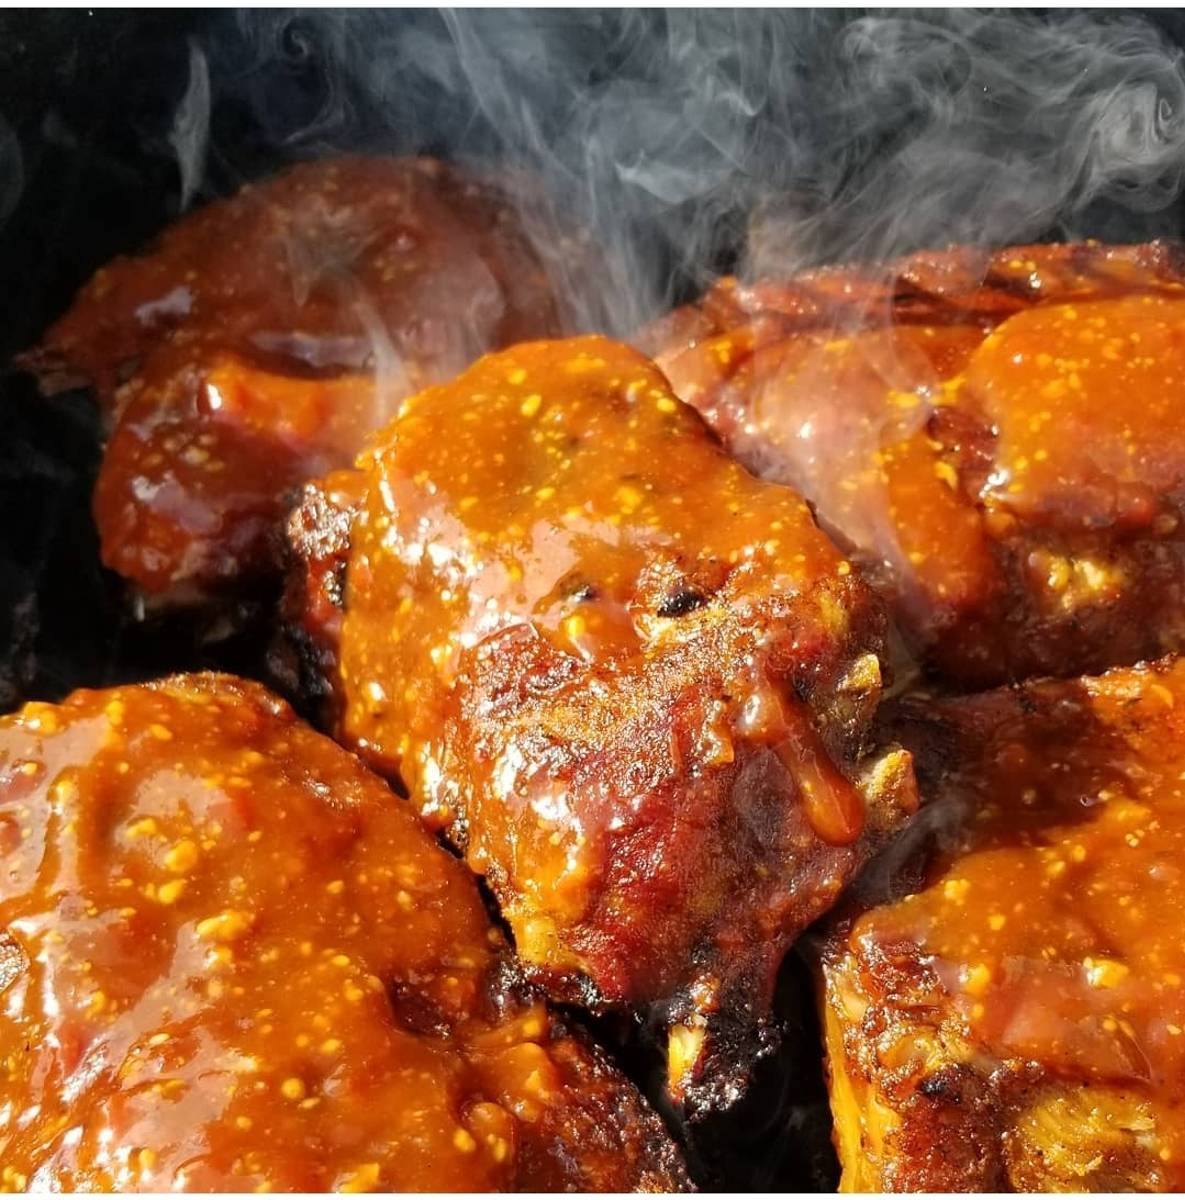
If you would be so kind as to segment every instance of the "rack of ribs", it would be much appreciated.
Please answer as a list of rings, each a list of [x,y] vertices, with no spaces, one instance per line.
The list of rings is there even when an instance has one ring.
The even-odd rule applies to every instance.
[[[1092,678],[1038,682],[967,698],[903,701],[893,730],[916,754],[927,803],[928,851],[867,876],[859,905],[832,929],[822,953],[823,1004],[837,1139],[847,1190],[1179,1191],[1185,1183],[1185,950],[1179,920],[1185,828],[1185,660],[1169,659]]]
[[[258,685],[215,674],[74,694],[59,706],[36,703],[0,720],[0,1076],[0,1190],[298,1191],[679,1190],[687,1178],[659,1119],[614,1068],[517,979],[509,949],[488,916],[471,873],[436,844],[405,804],[346,752],[297,721],[288,706]]]
[[[666,1031],[670,1090],[692,1113],[730,1102],[774,1033],[769,1012],[777,966],[798,932],[830,907],[849,877],[915,807],[911,763],[900,749],[874,750],[867,735],[882,691],[883,612],[847,560],[817,528],[804,501],[788,488],[759,481],[723,452],[695,412],[678,401],[653,365],[625,346],[594,337],[523,345],[484,358],[453,382],[415,395],[360,459],[358,468],[311,487],[291,524],[296,557],[287,609],[337,736],[388,775],[398,775],[429,827],[444,831],[494,891],[531,978],[565,1001],[646,1014]]]
[[[279,532],[291,496],[305,480],[350,462],[366,435],[392,415],[405,395],[456,373],[485,351],[559,331],[559,302],[518,210],[502,188],[430,159],[345,157],[303,164],[191,213],[166,230],[145,254],[117,259],[99,270],[37,347],[21,359],[49,392],[80,384],[95,389],[110,435],[93,502],[105,564],[133,583],[147,607],[198,605],[236,597],[277,579]],[[579,254],[574,241],[551,249],[556,255]]]
[[[888,599],[913,655],[947,682],[973,688],[1037,674],[1069,675],[1133,662],[1185,644],[1185,545],[1181,533],[1185,470],[1185,259],[1166,244],[1111,247],[1087,244],[925,253],[884,266],[824,268],[783,282],[719,282],[698,304],[678,311],[640,337],[683,400],[698,408],[732,451],[759,474],[796,486]]]

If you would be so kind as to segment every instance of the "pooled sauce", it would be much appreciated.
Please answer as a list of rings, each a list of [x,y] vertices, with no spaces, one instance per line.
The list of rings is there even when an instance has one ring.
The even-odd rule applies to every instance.
[[[737,455],[760,474],[795,485],[817,508],[821,520],[889,595],[914,650],[960,683],[991,683],[1012,675],[1062,673],[1136,659],[1185,642],[1178,612],[1185,567],[1175,541],[1185,469],[1185,429],[1176,400],[1185,371],[1185,287],[1180,264],[1166,247],[1101,247],[1089,244],[978,253],[967,249],[904,260],[882,271],[840,268],[749,288],[723,281],[698,306],[699,319],[672,320],[650,337],[662,345],[657,359],[680,396],[701,410]]]
[[[26,362],[49,388],[78,380],[94,385],[114,433],[101,470],[97,514],[105,562],[150,592],[218,587],[275,570],[270,536],[286,508],[287,490],[325,468],[346,465],[370,432],[392,415],[405,395],[459,371],[485,350],[557,331],[560,317],[546,272],[512,203],[500,190],[431,160],[349,157],[301,165],[195,212],[165,231],[154,248],[141,256],[119,259],[99,271]],[[227,369],[242,375],[234,390],[243,404],[218,409],[219,375]],[[373,383],[364,397],[358,375]],[[283,428],[270,423],[282,411]]]
[[[490,879],[525,961],[554,987],[583,975],[610,1002],[669,1001],[701,977],[703,1005],[723,988],[745,986],[747,1011],[762,1012],[784,947],[868,851],[866,798],[854,781],[859,739],[831,710],[841,678],[857,661],[865,667],[851,694],[879,695],[880,618],[852,567],[817,528],[805,503],[791,490],[758,481],[720,450],[696,414],[674,398],[661,375],[637,353],[598,337],[522,345],[483,359],[456,381],[413,397],[360,463],[367,494],[353,523],[340,660],[343,736],[383,770],[399,771],[425,818],[464,845],[470,864]],[[768,695],[763,716],[751,710],[755,695]]]
[[[671,396],[662,378],[642,358],[599,338],[569,342],[528,344],[483,361],[454,383],[417,395],[381,438],[367,468],[373,473],[362,518],[354,525],[341,674],[352,697],[343,728],[369,752],[398,766],[409,785],[422,791],[440,772],[428,764],[445,752],[436,745],[463,656],[485,640],[514,627],[529,627],[573,660],[605,666],[628,665],[699,630],[678,618],[715,600],[732,576],[805,592],[829,577],[841,581],[851,568],[816,528],[806,505],[789,490],[762,485],[721,454],[692,412]],[[387,696],[389,682],[398,680],[401,693]]]
[[[1145,527],[1161,513],[1161,503],[1177,499],[1185,477],[1185,299],[1159,295],[1140,295],[1039,308],[1015,315],[988,338],[972,360],[966,375],[966,392],[999,431],[992,470],[982,493],[987,503],[1035,520],[1065,525],[1079,523]]]
[[[217,676],[189,676],[144,686],[78,693],[60,706],[30,704],[0,725],[0,1190],[453,1190],[678,1188],[682,1174],[655,1118],[626,1084],[562,1031],[543,1005],[508,989],[503,968],[508,953],[465,869],[433,843],[412,812],[348,754],[297,722],[287,706],[256,685]]]
[[[1185,1186],[1185,949],[1179,916],[1185,863],[1185,661],[1169,660],[1158,666],[1114,671],[1097,679],[1032,685],[1017,693],[995,693],[962,701],[930,702],[929,714],[958,735],[959,758],[944,757],[934,801],[959,805],[967,813],[963,827],[940,849],[917,893],[864,914],[853,927],[849,944],[863,963],[876,963],[882,946],[889,957],[926,962],[980,1057],[983,1071],[1007,1060],[1023,1075],[1033,1065],[1050,1078],[1117,1085],[1131,1090],[1148,1115],[1140,1140],[1148,1140],[1172,1190]]]

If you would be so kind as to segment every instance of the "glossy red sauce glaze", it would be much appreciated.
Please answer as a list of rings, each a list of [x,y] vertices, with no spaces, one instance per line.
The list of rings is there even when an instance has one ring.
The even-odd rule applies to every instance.
[[[177,598],[263,577],[276,570],[272,534],[286,510],[289,489],[331,466],[344,465],[407,394],[452,375],[488,349],[558,331],[560,312],[543,264],[528,238],[520,213],[501,189],[432,160],[349,157],[301,165],[197,211],[168,228],[146,254],[116,260],[98,272],[26,361],[50,389],[77,382],[93,385],[108,416],[113,436],[102,468],[96,505],[105,562],[151,594]]]
[[[1040,1094],[1042,1083],[1120,1088],[1128,1111],[1113,1132],[1152,1164],[1144,1169],[1170,1191],[1185,1186],[1185,955],[1179,910],[1185,851],[1185,661],[1178,659],[1074,681],[1049,681],[961,700],[911,699],[898,730],[933,777],[932,802],[957,814],[911,894],[863,913],[852,925],[845,944],[880,1021],[942,1019],[942,1041],[997,1091],[1004,1129]],[[882,1044],[885,1064],[904,1076],[928,1042],[915,1035],[891,1052]]]
[[[562,997],[595,1004],[663,1005],[672,1036],[671,1087],[719,1100],[743,1078],[768,1012],[777,965],[798,931],[829,906],[846,879],[914,803],[907,757],[864,758],[864,734],[879,697],[883,620],[870,594],[792,490],[760,482],[722,452],[697,415],[674,398],[661,375],[636,352],[598,337],[521,345],[483,359],[453,382],[413,397],[360,461],[360,502],[349,533],[336,691],[341,735],[384,771],[400,773],[423,817],[463,846],[470,864],[489,879],[529,969]],[[340,539],[310,542],[305,592],[314,629]],[[737,1045],[715,1045],[711,1030],[732,1021]]]
[[[61,705],[32,704],[0,722],[0,1184],[6,1190],[606,1190],[679,1188],[686,1179],[661,1125],[632,1088],[511,978],[508,952],[465,868],[436,845],[410,810],[349,754],[296,721],[288,707],[256,684],[201,674],[74,696]]]
[[[798,487],[889,598],[914,653],[954,683],[973,686],[1036,673],[1065,674],[1138,659],[1181,644],[1185,562],[1180,535],[1185,436],[1176,399],[1185,365],[1185,272],[1177,254],[1167,246],[1107,247],[1090,244],[921,255],[879,268],[836,268],[747,287],[726,279],[694,309],[675,314],[643,337],[682,398],[699,408],[736,454],[758,472]]]
[[[987,503],[1017,515],[1063,527],[1092,523],[1141,530],[1159,518],[1175,527],[1185,468],[1181,458],[1185,440],[1185,292],[1151,293],[1036,308],[1016,315],[988,338],[968,365],[964,388],[999,433],[993,457],[993,471],[982,487]]]
[[[375,381],[359,375],[320,380],[287,376],[253,367],[241,359],[218,356],[204,368],[170,369],[159,390],[142,391],[129,401],[108,443],[93,500],[105,564],[154,594],[172,593],[174,597],[256,581],[279,568],[281,547],[277,529],[293,492],[310,476],[350,460],[365,430],[378,420]]]

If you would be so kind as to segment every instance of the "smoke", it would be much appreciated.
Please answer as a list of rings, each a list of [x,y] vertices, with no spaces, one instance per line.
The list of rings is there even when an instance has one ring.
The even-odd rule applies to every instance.
[[[750,268],[760,274],[843,257],[875,261],[923,246],[955,242],[1007,243],[1056,234],[1069,237],[1106,230],[1091,227],[1103,214],[1091,208],[1101,202],[1126,213],[1126,228],[1138,237],[1164,229],[1163,223],[1137,219],[1161,212],[1179,193],[1185,161],[1185,78],[1180,51],[1169,47],[1155,28],[1138,19],[1078,15],[1042,20],[1017,14],[986,16],[964,11],[924,20],[914,17],[866,18],[847,26],[835,40],[834,69],[840,83],[833,103],[823,99],[829,149],[800,163],[791,191],[764,196],[749,245]]]
[[[574,225],[587,227],[604,251],[598,270],[563,277],[578,324],[622,334],[704,287],[722,269],[770,275],[844,259],[878,260],[925,246],[1096,235],[1130,241],[1179,230],[1176,200],[1185,163],[1185,72],[1181,54],[1149,20],[1114,12],[1044,15],[947,11],[855,17],[836,11],[534,11],[246,13],[213,38],[208,54],[217,87],[234,92],[273,143],[295,156],[353,149],[440,153],[523,179],[538,240],[547,248]]]
[[[189,83],[176,110],[168,141],[176,154],[180,177],[180,208],[186,209],[199,189],[204,176],[210,123],[211,95],[208,64],[205,56],[196,43],[191,40],[189,50]]]

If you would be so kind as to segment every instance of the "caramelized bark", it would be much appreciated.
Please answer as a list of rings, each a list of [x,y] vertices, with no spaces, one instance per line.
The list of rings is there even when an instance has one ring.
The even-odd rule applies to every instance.
[[[659,372],[633,351],[599,338],[523,345],[482,360],[457,380],[411,398],[361,462],[363,496],[352,524],[340,645],[340,735],[384,770],[399,773],[428,824],[445,829],[495,891],[529,971],[561,998],[590,1004],[655,1008],[668,1031],[671,1091],[693,1107],[728,1101],[742,1084],[753,1056],[769,1040],[768,1012],[776,968],[795,934],[830,906],[843,884],[914,803],[907,756],[864,757],[865,734],[879,697],[883,619],[870,594],[794,492],[757,481],[719,449],[696,414],[674,399]],[[326,563],[317,543],[299,591],[315,597],[306,627],[325,663],[335,638],[315,636]]]
[[[94,386],[112,429],[95,503],[105,562],[151,596],[180,601],[254,582],[277,570],[275,535],[292,488],[314,475],[348,463],[364,439],[412,391],[450,376],[487,350],[556,331],[560,317],[544,270],[511,203],[499,190],[428,159],[344,158],[302,165],[183,218],[144,255],[116,260],[98,272],[36,350],[25,357],[48,390],[79,382]]]
[[[286,524],[287,546],[285,584],[280,607],[282,632],[268,646],[267,665],[271,676],[307,710],[307,714],[321,727],[335,729],[340,721],[342,701],[338,664],[352,523],[365,493],[365,476],[357,470],[339,470],[305,484]]]
[[[0,1186],[7,1190],[426,1190],[678,1188],[685,1178],[659,1123],[630,1086],[540,1004],[512,986],[508,955],[465,868],[436,846],[406,807],[344,751],[296,722],[288,708],[257,685],[208,674],[73,696],[60,706],[33,704],[0,721],[0,987],[6,1014],[0,1029]]]
[[[932,792],[932,826],[938,831],[918,875],[894,881],[889,896],[838,928],[824,955],[825,1003],[835,1113],[846,1186],[854,1190],[1180,1190],[1185,1184],[1185,952],[1178,909],[1185,822],[1185,660],[1173,659],[1074,681],[1048,681],[965,699],[907,701],[894,729],[915,752]]]
[[[974,685],[1040,673],[1067,674],[1129,662],[1182,645],[1185,556],[1181,531],[1185,422],[1176,400],[1185,370],[1185,272],[1178,252],[1164,245],[1109,247],[1086,244],[922,255],[880,268],[837,268],[749,287],[723,280],[695,308],[674,314],[645,337],[680,397],[697,407],[740,459],[761,473],[797,487],[888,596],[914,653],[956,684]]]

